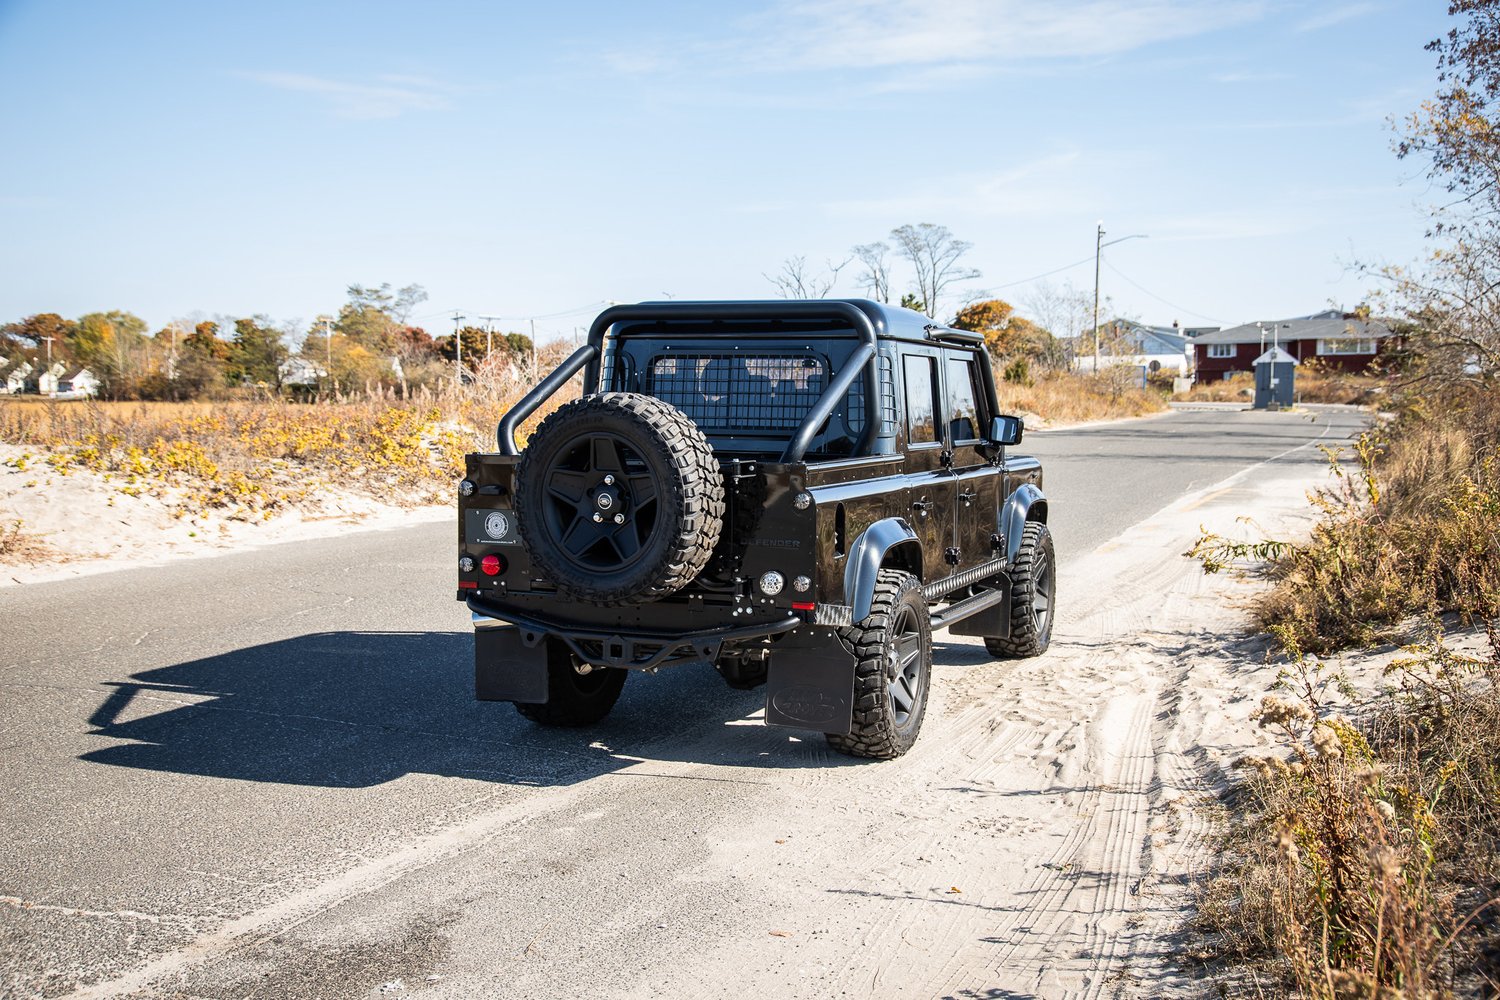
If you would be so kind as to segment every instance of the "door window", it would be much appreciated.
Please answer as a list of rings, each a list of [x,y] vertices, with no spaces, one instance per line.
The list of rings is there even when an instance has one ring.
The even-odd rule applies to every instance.
[[[949,439],[952,445],[972,443],[979,439],[978,428],[979,424],[976,406],[972,364],[967,359],[950,357],[947,361],[947,374]]]
[[[932,357],[919,355],[905,355],[903,363],[908,441],[913,445],[936,442],[937,436],[934,402],[935,365]]]

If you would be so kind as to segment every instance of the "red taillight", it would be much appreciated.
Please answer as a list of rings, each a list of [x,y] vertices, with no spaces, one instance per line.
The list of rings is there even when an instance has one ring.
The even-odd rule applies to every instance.
[[[459,589],[477,589],[477,581],[459,581],[458,585]]]
[[[793,602],[791,607],[795,610],[804,611],[811,611],[815,610],[815,602]]]
[[[490,554],[483,557],[480,564],[481,571],[488,576],[496,576],[503,572],[505,568],[504,560],[499,556],[494,554]]]

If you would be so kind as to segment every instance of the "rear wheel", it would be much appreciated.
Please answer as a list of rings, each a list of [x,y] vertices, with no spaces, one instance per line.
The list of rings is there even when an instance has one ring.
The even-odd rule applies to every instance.
[[[1012,589],[1010,635],[1004,638],[985,637],[985,648],[991,655],[1000,658],[1024,658],[1042,655],[1050,645],[1056,594],[1055,557],[1052,538],[1045,523],[1033,521],[1025,524],[1022,539],[1012,566],[1011,575]]]
[[[880,570],[869,616],[859,623],[842,630],[843,637],[853,645],[857,656],[854,690],[853,722],[850,734],[827,734],[826,740],[835,749],[853,756],[888,760],[902,755],[915,743],[924,717],[931,676],[931,628],[928,607],[918,579],[907,572]]]
[[[577,673],[572,655],[549,640],[548,659],[548,701],[544,704],[514,704],[520,715],[535,723],[553,727],[578,727],[597,723],[607,716],[620,696],[628,671],[616,668],[597,668],[586,674]]]

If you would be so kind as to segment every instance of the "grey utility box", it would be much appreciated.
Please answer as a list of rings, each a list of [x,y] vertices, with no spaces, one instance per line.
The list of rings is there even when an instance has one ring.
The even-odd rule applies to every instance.
[[[1292,355],[1278,347],[1273,347],[1254,361],[1255,382],[1254,409],[1277,409],[1293,406],[1295,399],[1295,369],[1298,363]]]

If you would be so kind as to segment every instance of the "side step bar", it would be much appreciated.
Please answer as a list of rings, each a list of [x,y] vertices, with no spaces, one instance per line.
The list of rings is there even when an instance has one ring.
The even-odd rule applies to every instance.
[[[1009,600],[1009,591],[1005,588],[996,588],[987,590],[954,603],[931,615],[931,629],[935,631],[946,628]]]

